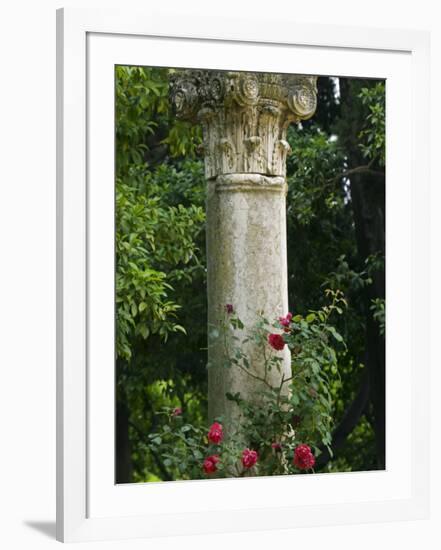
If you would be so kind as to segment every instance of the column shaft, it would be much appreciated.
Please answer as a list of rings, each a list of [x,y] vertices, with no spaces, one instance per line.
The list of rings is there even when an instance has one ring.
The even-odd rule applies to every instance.
[[[219,321],[227,316],[225,304],[232,304],[235,314],[241,319],[246,328],[253,328],[261,313],[271,321],[276,316],[285,315],[288,310],[287,284],[286,229],[285,199],[286,185],[284,176],[263,176],[259,174],[232,174],[208,180],[207,214],[208,314],[209,327],[220,326]],[[223,340],[218,338],[209,340],[208,398],[210,420],[223,415],[226,429],[237,424],[238,406],[225,397],[226,392],[234,393],[239,392],[244,399],[258,400],[263,385],[236,367],[224,368],[227,358]],[[249,358],[250,372],[261,377],[264,373],[264,359],[260,348],[252,341],[242,346]],[[285,349],[282,370],[286,379],[291,373],[289,351]],[[273,369],[268,376],[268,382],[274,386],[280,384],[281,373]],[[230,349],[240,343],[232,340],[230,332],[226,342]],[[245,332],[235,331],[239,337],[245,338]]]

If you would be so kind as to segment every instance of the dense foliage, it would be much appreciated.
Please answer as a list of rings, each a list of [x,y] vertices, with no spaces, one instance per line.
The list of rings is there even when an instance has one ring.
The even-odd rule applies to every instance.
[[[205,190],[202,159],[197,156],[202,134],[199,128],[176,120],[170,110],[168,95],[169,68],[116,67],[116,207],[117,397],[117,482],[179,479],[187,475],[171,457],[164,457],[161,448],[167,427],[178,425],[185,440],[195,428],[202,443],[206,437],[206,373]],[[319,110],[311,121],[289,129],[288,138],[294,153],[288,160],[289,191],[287,201],[289,280],[289,304],[294,316],[306,317],[312,309],[318,311],[325,307],[324,288],[344,292],[349,306],[337,320],[337,334],[341,334],[347,345],[337,347],[335,362],[341,376],[330,379],[329,396],[335,425],[330,442],[327,438],[317,446],[315,471],[341,471],[384,468],[384,175],[385,153],[384,120],[384,82],[319,78]]]
[[[312,469],[323,445],[332,454],[331,446],[334,407],[331,387],[339,382],[336,344],[344,347],[343,339],[330,322],[330,317],[336,313],[342,314],[347,304],[340,291],[326,290],[330,302],[318,311],[311,311],[305,316],[288,314],[273,323],[261,316],[253,328],[246,328],[230,306],[215,336],[225,349],[226,362],[224,368],[242,372],[260,385],[259,400],[246,398],[239,393],[226,393],[227,398],[237,404],[241,417],[240,430],[224,421],[222,417],[216,418],[210,429],[182,421],[182,408],[166,409],[160,412],[164,419],[159,432],[149,434],[149,448],[164,459],[165,465],[183,479],[194,479],[215,475],[219,477],[242,477],[248,475],[275,475],[290,474]],[[263,369],[259,375],[252,368],[244,346],[252,339],[264,360]],[[286,346],[290,349],[292,374],[287,377],[282,373],[283,357],[280,353]],[[272,370],[280,373],[280,383],[274,385],[270,376]],[[224,439],[224,429],[228,430],[228,437]]]

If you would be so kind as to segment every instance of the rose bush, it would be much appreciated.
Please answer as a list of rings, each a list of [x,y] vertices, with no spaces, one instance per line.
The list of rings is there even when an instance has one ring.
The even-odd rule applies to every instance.
[[[182,479],[194,479],[211,476],[222,477],[239,477],[253,475],[274,475],[312,472],[317,458],[325,447],[330,452],[333,407],[330,389],[331,381],[338,382],[336,345],[346,347],[341,336],[328,320],[333,313],[341,314],[346,303],[341,291],[326,290],[330,302],[320,310],[310,312],[306,315],[287,313],[272,324],[262,317],[248,333],[239,318],[234,315],[233,305],[225,309],[225,318],[219,325],[218,336],[225,345],[226,368],[236,368],[261,382],[262,389],[254,400],[244,398],[239,394],[226,393],[226,398],[235,403],[240,413],[240,428],[224,425],[222,418],[216,418],[209,428],[185,423],[185,412],[180,409],[167,409],[162,412],[162,428],[149,436],[148,448],[154,453],[158,453],[166,466],[179,471]],[[251,338],[261,347],[264,359],[263,374],[252,370],[242,344]],[[280,352],[287,346],[291,351],[292,375],[286,380],[282,374],[280,383],[275,387],[268,382],[268,373],[275,368],[281,373],[282,358]],[[236,346],[232,350],[225,335],[239,330],[246,335]],[[274,331],[283,329],[283,334]],[[224,437],[224,427],[228,435]]]

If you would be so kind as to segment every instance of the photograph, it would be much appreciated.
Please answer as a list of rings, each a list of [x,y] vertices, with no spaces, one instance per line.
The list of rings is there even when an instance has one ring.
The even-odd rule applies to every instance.
[[[56,544],[81,544],[81,550],[222,550],[315,549],[326,550],[433,550],[440,539],[441,488],[440,373],[437,345],[441,305],[441,230],[439,168],[441,105],[441,21],[438,2],[371,2],[363,8],[352,0],[318,1],[306,6],[289,1],[272,5],[254,0],[144,2],[27,0],[5,4],[3,21],[2,152],[3,293],[2,416],[2,549],[53,550]]]
[[[373,471],[386,470],[385,259],[386,79],[145,66],[115,65],[115,480],[117,484]]]

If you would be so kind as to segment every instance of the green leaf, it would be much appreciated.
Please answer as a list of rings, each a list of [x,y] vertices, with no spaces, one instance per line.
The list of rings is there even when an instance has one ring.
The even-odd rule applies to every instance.
[[[173,330],[176,331],[182,332],[183,334],[187,334],[187,333],[184,327],[180,325],[177,324],[173,326]]]
[[[343,338],[342,337],[335,329],[335,328],[331,326],[327,326],[326,328],[338,342],[343,342]]]
[[[138,326],[138,329],[142,337],[146,340],[150,333],[150,332],[149,328],[144,324]]]
[[[298,395],[294,394],[292,394],[291,399],[291,401],[295,407],[296,406],[299,405],[300,401]]]

